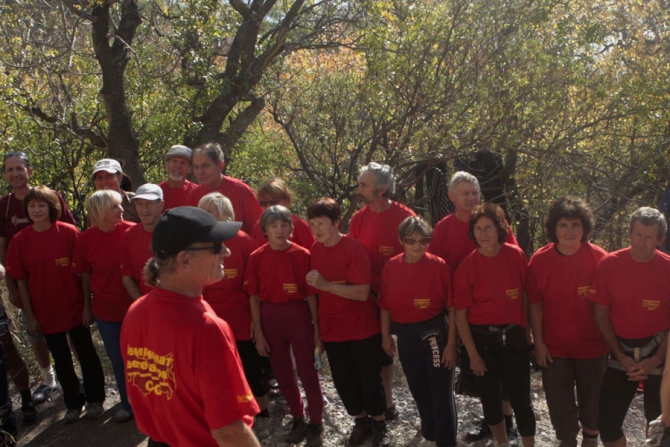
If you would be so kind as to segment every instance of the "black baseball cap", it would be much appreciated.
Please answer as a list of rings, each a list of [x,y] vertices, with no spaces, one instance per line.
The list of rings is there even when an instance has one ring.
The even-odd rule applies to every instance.
[[[157,257],[164,259],[186,249],[194,243],[211,242],[222,242],[233,237],[241,227],[242,222],[220,222],[208,213],[200,208],[189,206],[184,206],[167,210],[160,219],[154,229],[152,239],[152,250]]]

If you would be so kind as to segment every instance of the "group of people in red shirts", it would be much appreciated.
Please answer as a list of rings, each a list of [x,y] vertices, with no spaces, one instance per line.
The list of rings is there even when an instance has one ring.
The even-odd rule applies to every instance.
[[[661,379],[670,324],[670,257],[657,250],[668,228],[663,215],[646,206],[633,212],[630,223],[630,247],[610,254],[589,242],[594,226],[593,212],[578,198],[561,198],[550,208],[545,227],[550,243],[536,252],[529,261],[518,246],[502,209],[493,203],[481,204],[479,183],[473,175],[459,171],[450,179],[449,196],[456,209],[433,228],[410,209],[394,201],[395,181],[392,167],[372,162],[361,169],[356,196],[362,208],[353,215],[348,235],[341,233],[342,212],[336,200],[321,197],[307,208],[306,221],[290,212],[291,194],[285,182],[274,178],[260,185],[257,196],[244,182],[221,174],[226,162],[217,143],[192,149],[174,145],[165,156],[166,182],[142,185],[134,193],[123,190],[123,170],[116,160],[104,159],[95,164],[93,178],[97,191],[87,200],[88,229],[79,234],[61,197],[47,187],[29,188],[30,167],[26,153],[9,153],[3,167],[13,192],[6,199],[3,260],[17,296],[31,336],[43,336],[53,359],[67,409],[64,422],[77,422],[85,406],[87,419],[104,414],[104,374],[91,340],[90,325],[96,323],[114,371],[122,405],[113,417],[120,423],[133,418],[155,446],[258,445],[258,440],[274,435],[267,407],[269,369],[276,378],[293,420],[284,441],[318,447],[324,443],[324,401],[318,371],[326,354],[337,393],[353,422],[346,444],[384,446],[393,443],[386,422],[399,417],[393,396],[394,357],[397,353],[420,416],[422,437],[438,446],[456,446],[458,422],[453,386],[459,356],[467,355],[478,386],[486,427],[500,446],[518,445],[513,416],[523,446],[534,446],[535,420],[530,391],[531,345],[540,366],[552,423],[561,447],[596,446],[598,435],[606,446],[626,446],[622,423],[640,381],[644,382],[645,416],[649,422],[670,411],[661,407]],[[27,379],[11,371],[22,371],[1,334],[10,373],[22,395],[23,423],[38,419]],[[83,385],[74,371],[71,346],[82,368]],[[299,376],[307,399],[306,409],[297,383]],[[186,180],[191,169],[200,185]]]

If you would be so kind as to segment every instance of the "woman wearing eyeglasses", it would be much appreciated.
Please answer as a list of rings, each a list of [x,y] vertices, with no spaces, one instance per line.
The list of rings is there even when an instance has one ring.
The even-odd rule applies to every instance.
[[[391,322],[394,321],[394,332],[398,339],[397,346],[399,357],[411,392],[417,405],[421,421],[422,436],[427,440],[435,442],[438,447],[456,446],[457,420],[453,396],[453,369],[456,359],[456,330],[451,293],[451,273],[444,260],[426,251],[432,235],[432,228],[421,217],[411,216],[402,221],[398,229],[398,235],[405,252],[389,259],[382,272],[378,304],[381,309],[382,346],[389,356],[393,356],[396,346],[391,334]]]
[[[292,204],[292,194],[287,184],[282,179],[276,178],[272,178],[262,183],[257,190],[257,195],[260,204],[264,211],[271,206],[280,205],[290,209]],[[310,249],[315,240],[308,223],[299,216],[292,214],[291,217],[293,224],[293,233],[290,240],[305,248]],[[260,246],[268,242],[267,238],[261,228],[259,219],[253,227],[251,235]]]
[[[525,255],[519,247],[504,242],[509,231],[502,208],[492,203],[475,207],[470,214],[468,235],[478,247],[462,261],[454,274],[456,319],[459,334],[470,357],[471,367],[480,386],[484,417],[499,446],[509,446],[504,417],[500,403],[500,381],[505,383],[524,447],[533,447],[536,423],[530,396],[530,351],[525,329],[527,325],[525,287],[526,282],[527,262]]]
[[[133,301],[122,283],[121,267],[123,263],[123,236],[126,230],[136,224],[123,220],[122,196],[118,192],[111,190],[99,190],[92,194],[87,201],[87,210],[92,226],[81,234],[76,243],[72,267],[74,273],[81,275],[82,289],[84,297],[84,325],[89,326],[96,322],[107,353],[112,365],[121,401],[121,410],[114,416],[119,422],[129,420],[133,414],[131,405],[127,398],[124,365],[119,344],[122,322],[129,307]],[[87,417],[101,417],[104,411],[100,404],[99,408],[88,409]]]

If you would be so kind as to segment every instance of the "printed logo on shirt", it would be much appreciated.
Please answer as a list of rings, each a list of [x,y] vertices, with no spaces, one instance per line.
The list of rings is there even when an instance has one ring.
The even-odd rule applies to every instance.
[[[127,346],[126,374],[126,380],[138,388],[145,397],[152,393],[158,396],[165,396],[169,401],[173,396],[174,391],[176,388],[176,379],[173,370],[173,354],[160,355],[144,347],[135,347]]]
[[[588,286],[584,286],[578,287],[578,295],[581,297],[585,297],[589,294],[591,290],[591,286],[590,285]]]
[[[241,404],[247,403],[252,401],[255,398],[250,390],[246,395],[238,395],[237,398],[237,402]]]
[[[414,307],[421,310],[426,309],[429,307],[430,303],[430,298],[416,298],[418,299],[414,299]]]
[[[384,256],[390,256],[393,254],[394,248],[391,246],[381,246],[380,244],[379,249],[379,253]]]
[[[298,289],[297,284],[293,284],[285,283],[283,285],[283,290],[287,292],[288,293],[296,293]]]
[[[224,278],[230,279],[233,279],[237,277],[238,275],[238,269],[225,269],[223,270]]]
[[[518,298],[519,296],[519,289],[517,288],[513,289],[510,289],[506,290],[506,295],[509,300],[513,300]]]
[[[63,258],[59,258],[55,259],[55,262],[56,266],[61,267],[66,267],[70,265],[70,259],[69,257],[65,257]]]
[[[660,306],[660,301],[658,300],[643,300],[642,306],[643,305],[644,310],[652,311],[658,309]]]
[[[11,219],[12,225],[16,226],[25,224],[29,224],[30,222],[28,218],[19,218],[15,215],[11,217]]]

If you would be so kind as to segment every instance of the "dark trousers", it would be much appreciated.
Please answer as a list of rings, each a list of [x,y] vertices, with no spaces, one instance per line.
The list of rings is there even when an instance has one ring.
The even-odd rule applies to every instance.
[[[488,425],[496,425],[503,421],[504,416],[501,403],[502,399],[500,381],[504,382],[508,390],[510,403],[514,411],[519,432],[524,437],[535,435],[536,423],[530,395],[530,349],[527,342],[524,331],[521,327],[517,326],[507,331],[505,344],[498,333],[486,333],[472,329],[472,335],[479,354],[485,362],[487,370],[483,377],[478,377],[485,420]]]
[[[66,332],[45,335],[46,342],[54,360],[55,372],[63,390],[65,406],[69,409],[79,409],[87,402],[101,403],[105,400],[104,373],[92,340],[89,328],[80,325]],[[76,351],[80,363],[84,381],[83,390],[75,371],[67,338],[68,333]]]
[[[456,446],[457,414],[454,402],[453,381],[453,370],[446,369],[441,363],[443,352],[448,340],[448,333],[446,325],[446,317],[440,316],[418,323],[406,324],[395,324],[394,329],[398,339],[398,350],[399,358],[411,392],[417,406],[421,421],[421,429],[423,437],[430,441],[435,441],[438,447]]]
[[[0,428],[14,438],[16,437],[18,430],[14,413],[13,413],[11,401],[8,390],[7,364],[3,344],[0,342]],[[7,442],[3,445],[15,445],[11,442]],[[2,437],[0,437],[0,443],[1,442]]]
[[[607,442],[615,442],[623,436],[622,425],[631,402],[634,397],[639,381],[630,381],[624,371],[608,367],[603,380],[601,389],[598,422],[598,427],[602,441]],[[645,417],[648,423],[657,418],[661,413],[660,390],[662,375],[650,375],[644,382],[644,409]]]
[[[255,398],[260,398],[266,396],[268,392],[267,380],[265,379],[262,359],[255,346],[253,341],[241,340],[243,341],[236,341],[237,348],[246,378]]]
[[[356,416],[365,411],[368,415],[377,416],[382,415],[386,408],[385,396],[381,378],[381,356],[380,352],[381,340],[381,334],[377,334],[371,337],[361,340],[355,340],[339,342],[323,342],[327,354],[334,384],[348,414]]]

